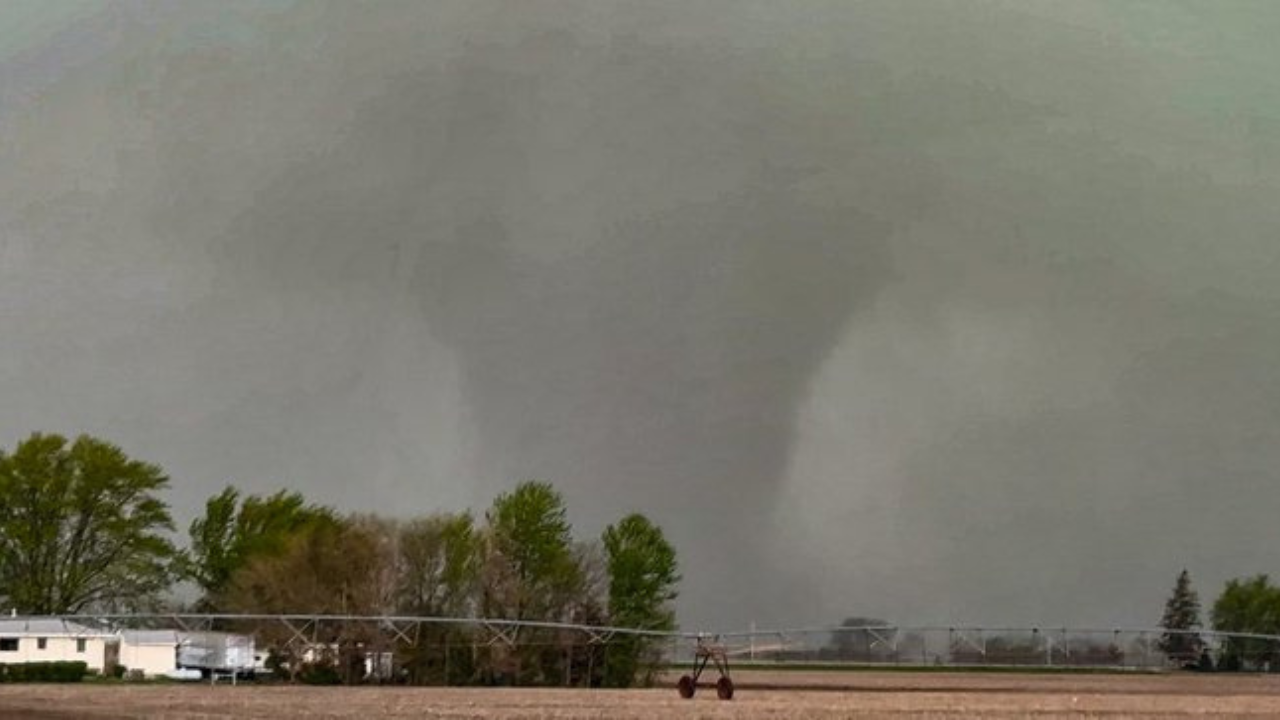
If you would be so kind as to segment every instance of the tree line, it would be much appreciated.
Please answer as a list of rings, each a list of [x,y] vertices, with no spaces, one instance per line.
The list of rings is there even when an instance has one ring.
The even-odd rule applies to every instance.
[[[1280,671],[1280,645],[1262,638],[1227,637],[1214,655],[1196,631],[1202,627],[1199,596],[1192,585],[1189,573],[1184,568],[1178,576],[1162,616],[1161,627],[1178,632],[1166,632],[1160,639],[1160,648],[1171,660],[1191,669],[1232,671],[1247,670]],[[1266,573],[1229,580],[1211,607],[1209,616],[1213,630],[1224,633],[1240,633],[1262,635],[1280,635],[1280,587],[1273,585]]]
[[[1199,632],[1203,629],[1199,596],[1193,587],[1189,572],[1185,569],[1178,575],[1158,626],[1165,630],[1156,641],[1157,648],[1175,667],[1203,671],[1280,671],[1280,643],[1265,638],[1225,637],[1213,650]],[[1026,637],[988,634],[982,647],[963,641],[953,641],[946,652],[952,664],[1039,664],[1049,660],[1057,664],[1094,665],[1121,665],[1126,650],[1113,643],[1077,639],[1070,647],[1047,647]],[[1280,586],[1274,585],[1265,573],[1228,581],[1209,611],[1210,627],[1218,633],[1280,636]],[[833,632],[830,642],[810,658],[804,651],[776,654],[783,659],[815,659],[821,661],[897,662],[903,659],[929,662],[924,639],[919,633],[908,632],[891,645],[878,642],[880,635],[862,628],[892,627],[894,623],[878,618],[855,616],[846,618],[839,627],[850,629]]]
[[[464,617],[602,625],[664,631],[676,628],[671,604],[679,581],[675,551],[658,526],[641,514],[631,514],[608,526],[597,540],[575,539],[562,495],[548,483],[529,481],[497,497],[481,518],[469,512],[442,512],[403,521],[376,515],[344,515],[289,491],[253,496],[230,486],[208,499],[203,513],[190,524],[185,548],[171,540],[177,529],[162,495],[170,482],[159,466],[129,458],[119,447],[97,438],[34,434],[0,457],[0,600],[6,610],[38,615],[190,609],[204,613]],[[654,640],[628,635],[604,644],[585,643],[578,633],[522,627],[510,643],[488,642],[467,626],[423,626],[418,636],[392,643],[381,629],[336,622],[317,647],[299,647],[280,626],[253,628],[271,650],[274,668],[296,679],[359,681],[369,670],[370,657],[389,658],[404,679],[423,683],[583,684],[622,687],[650,681],[660,654]],[[195,583],[199,597],[190,608],[175,607],[170,590],[181,581]]]

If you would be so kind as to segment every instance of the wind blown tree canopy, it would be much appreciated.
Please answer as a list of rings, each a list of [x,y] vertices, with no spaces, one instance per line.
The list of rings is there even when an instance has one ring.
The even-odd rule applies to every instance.
[[[397,530],[394,522],[373,517],[352,517],[314,524],[290,537],[279,552],[257,554],[233,574],[223,597],[227,611],[245,613],[337,615],[382,615],[390,613],[395,591],[395,539]],[[389,652],[392,646],[382,632],[366,623],[338,623],[315,629],[326,637],[326,643],[309,659],[299,653],[300,648],[289,642],[294,634],[274,624],[258,630],[258,637],[282,651],[294,678],[302,668],[333,670],[344,683],[363,679],[367,654]]]
[[[169,484],[160,467],[129,458],[120,448],[96,438],[34,434],[0,459],[0,607],[34,615],[111,611],[157,611],[163,594],[177,577],[194,580],[204,592],[202,611],[251,614],[472,616],[670,630],[675,626],[671,603],[678,580],[675,552],[657,525],[635,513],[608,527],[599,540],[575,542],[563,496],[547,483],[526,482],[497,497],[479,525],[470,513],[437,514],[404,521],[371,515],[338,516],[332,509],[308,503],[300,493],[283,491],[267,496],[245,495],[230,486],[208,499],[204,514],[190,524],[190,548],[180,553],[168,539],[174,528],[167,504],[157,497]],[[311,633],[326,640],[322,652],[302,652],[293,631],[272,622],[253,631],[279,668],[295,679],[363,680],[371,655],[394,658],[412,682],[549,684],[583,686],[631,686],[641,674],[649,681],[661,658],[658,645],[645,637],[621,636],[604,646],[566,629],[538,627],[510,631],[511,646],[497,644],[476,628],[450,626],[392,639],[371,623],[317,622]]]
[[[256,557],[277,555],[283,552],[293,538],[307,533],[321,525],[334,525],[338,519],[331,509],[308,504],[300,493],[281,491],[266,497],[250,495],[241,500],[240,491],[230,485],[207,501],[205,515],[193,521],[189,527],[191,543],[184,562],[186,574],[205,591],[201,604],[206,609],[217,609],[220,595],[228,589],[234,575]]]
[[[386,529],[367,519],[353,518],[320,524],[290,537],[279,553],[256,555],[233,574],[225,596],[226,608],[232,612],[251,613],[365,615],[381,615],[390,610],[388,601],[394,586],[386,581],[386,571],[395,560],[383,549]]]
[[[11,455],[0,452],[0,591],[9,607],[24,614],[64,614],[96,609],[139,609],[151,603],[170,584],[176,551],[164,534],[174,528],[167,504],[156,496],[168,486],[168,479],[157,465],[130,459],[119,447],[83,434],[72,443],[60,435],[36,433],[20,443]]]

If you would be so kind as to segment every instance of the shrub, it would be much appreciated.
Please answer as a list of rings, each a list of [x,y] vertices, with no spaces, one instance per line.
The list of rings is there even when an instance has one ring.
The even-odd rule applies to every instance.
[[[82,661],[62,661],[60,662],[45,662],[14,664],[7,665],[0,668],[0,682],[21,683],[27,682],[32,683],[67,683],[80,682],[88,672],[87,664]]]
[[[333,664],[326,662],[317,662],[304,665],[298,676],[300,682],[310,685],[336,685],[341,684],[341,677],[337,669]]]

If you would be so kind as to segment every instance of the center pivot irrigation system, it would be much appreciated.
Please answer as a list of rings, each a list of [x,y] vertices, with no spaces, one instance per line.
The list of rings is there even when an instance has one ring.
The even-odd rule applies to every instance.
[[[731,679],[726,648],[718,642],[718,636],[699,635],[696,639],[695,657],[692,675],[687,674],[678,679],[677,688],[680,696],[685,699],[692,699],[696,691],[698,681],[708,664],[713,664],[720,676],[715,686],[718,698],[722,700],[731,700],[734,693],[734,685]]]
[[[700,687],[714,687],[720,700],[732,700],[735,690],[728,661],[734,656],[774,662],[848,661],[886,665],[1017,666],[1063,667],[1084,666],[1155,670],[1194,663],[1195,657],[1176,658],[1167,651],[1169,637],[1187,634],[1194,654],[1214,651],[1219,658],[1233,656],[1248,669],[1273,672],[1280,667],[1280,635],[1165,629],[1008,628],[925,626],[831,626],[715,633],[697,633],[553,622],[465,617],[233,614],[78,614],[56,618],[110,631],[161,629],[195,633],[235,629],[254,636],[273,635],[278,646],[303,653],[328,643],[340,632],[370,632],[386,650],[397,644],[418,645],[424,640],[424,627],[472,627],[476,646],[514,648],[528,642],[529,631],[548,630],[574,634],[578,644],[600,648],[618,637],[642,637],[663,644],[668,661],[692,651],[692,670],[678,678],[677,689],[681,697],[691,699]],[[808,638],[821,638],[823,643],[843,635],[853,655],[825,657]],[[715,682],[698,684],[710,667],[719,675]]]
[[[582,634],[587,645],[597,646],[606,644],[618,636],[642,637],[674,644],[692,643],[694,648],[693,674],[682,676],[676,686],[682,698],[694,697],[700,676],[710,664],[720,673],[715,686],[719,699],[730,700],[735,692],[728,664],[729,651],[719,642],[721,635],[541,621],[458,617],[323,615],[218,614],[84,614],[58,617],[63,620],[114,630],[137,629],[173,629],[185,632],[207,632],[216,628],[273,625],[284,632],[284,645],[302,649],[324,643],[324,629],[338,625],[359,626],[377,630],[393,641],[411,644],[416,642],[425,626],[471,627],[483,631],[480,645],[514,647],[520,644],[521,630],[556,630]]]

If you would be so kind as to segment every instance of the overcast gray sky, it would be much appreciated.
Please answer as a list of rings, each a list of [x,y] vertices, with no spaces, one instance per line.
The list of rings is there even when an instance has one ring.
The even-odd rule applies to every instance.
[[[679,607],[685,627],[824,622],[859,613],[907,623],[1155,624],[1177,571],[1187,566],[1209,601],[1226,578],[1277,568],[1280,437],[1280,6],[1269,2],[371,2],[11,2],[0,5],[0,432],[8,447],[33,430],[98,433],[168,470],[181,523],[228,480],[254,492],[289,486],[340,508],[398,515],[485,506],[496,492],[531,477],[563,488],[583,536],[631,509],[650,513],[676,540],[686,575]]]

